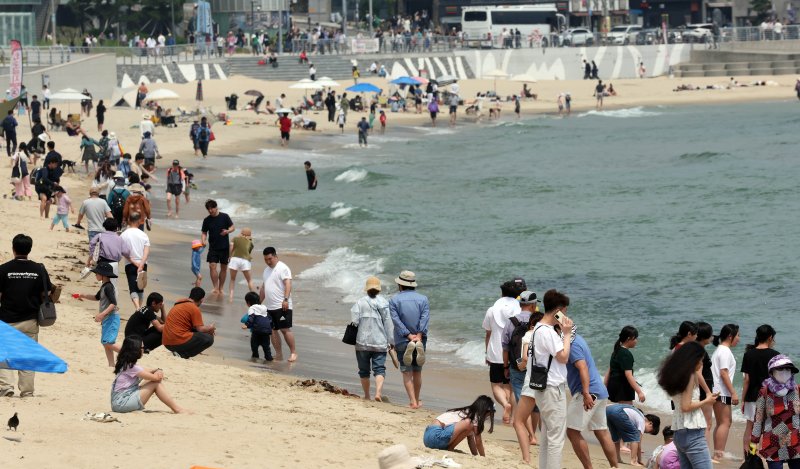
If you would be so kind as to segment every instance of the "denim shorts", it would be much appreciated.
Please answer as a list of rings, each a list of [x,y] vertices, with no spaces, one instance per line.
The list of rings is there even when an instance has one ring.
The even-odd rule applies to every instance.
[[[111,397],[111,406],[113,412],[123,413],[141,410],[144,409],[140,396],[140,390],[138,384],[120,391],[113,391]]]
[[[635,424],[629,418],[624,409],[627,407],[632,409],[632,406],[616,405],[606,407],[607,424],[613,441],[617,443],[620,439],[624,442],[639,442],[641,439],[641,434]]]
[[[101,344],[113,344],[116,342],[120,326],[120,316],[116,313],[112,313],[104,318],[101,324]]]
[[[365,351],[360,351],[356,350],[356,356],[359,370],[358,373],[360,378],[369,378],[371,369],[374,376],[385,376],[386,367],[385,366],[387,352]]]
[[[451,424],[443,428],[435,423],[426,427],[423,438],[424,445],[428,448],[442,450],[447,450],[455,429],[455,424]]]

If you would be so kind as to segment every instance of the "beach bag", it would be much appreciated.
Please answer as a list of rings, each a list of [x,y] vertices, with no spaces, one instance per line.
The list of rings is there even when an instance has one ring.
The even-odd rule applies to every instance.
[[[744,462],[740,467],[740,469],[764,469],[764,464],[762,459],[758,455],[748,454],[745,458]]]
[[[530,364],[530,374],[529,387],[535,390],[542,391],[546,389],[548,375],[553,358],[551,354],[546,368],[536,363],[534,354],[535,334],[536,330],[535,328],[530,344],[528,352],[528,357]]]
[[[212,142],[216,140],[215,135],[213,131],[210,131],[209,136],[209,142]]]
[[[349,345],[356,345],[356,340],[358,332],[358,325],[354,323],[351,323],[346,326],[346,329],[344,335],[342,339],[342,342]]]
[[[47,292],[47,283],[43,274],[41,275],[44,288],[43,291],[43,299],[38,312],[37,320],[39,327],[47,327],[53,325],[57,318],[55,305],[49,294]],[[46,272],[45,265],[40,264],[42,272]]]

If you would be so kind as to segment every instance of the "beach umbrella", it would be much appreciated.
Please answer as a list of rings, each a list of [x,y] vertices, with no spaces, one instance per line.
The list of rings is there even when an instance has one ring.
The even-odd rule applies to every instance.
[[[536,83],[537,81],[535,78],[527,74],[521,74],[519,75],[514,75],[511,79],[511,81],[527,83]]]
[[[157,89],[159,90],[152,91],[147,94],[145,100],[156,100],[160,101],[167,100],[175,100],[180,99],[180,96],[175,92],[168,89]]]
[[[263,96],[263,95],[264,94],[257,90],[249,90],[244,93],[244,95],[254,96],[255,98]]]
[[[422,84],[426,85],[429,83],[429,79],[422,77],[412,77],[416,80],[420,82],[420,84]]]
[[[294,89],[302,89],[306,90],[313,89],[320,89],[324,88],[324,85],[309,80],[308,82],[299,82],[289,86],[289,88]]]
[[[196,101],[200,101],[199,102],[203,101],[203,93],[202,80],[198,80],[197,84],[196,95]]]
[[[435,80],[439,86],[445,86],[454,83],[458,81],[458,78],[452,75],[444,75],[437,77]]]
[[[339,83],[330,78],[326,76],[317,80],[317,82],[321,84],[325,87],[337,87],[341,86]]]
[[[495,69],[491,71],[484,74],[483,75],[484,78],[494,78],[494,91],[496,92],[497,77],[498,78],[504,78],[508,77],[508,74],[502,70],[498,69]]]
[[[51,95],[50,98],[51,101],[60,102],[66,102],[81,101],[88,98],[88,96],[76,91],[72,90],[61,90]]]
[[[417,85],[421,84],[421,82],[415,78],[408,76],[402,76],[390,81],[391,84],[404,85]]]
[[[0,368],[4,369],[54,373],[63,373],[67,371],[67,363],[42,346],[21,332],[4,322],[0,321]]]
[[[378,87],[369,83],[360,83],[346,88],[346,91],[354,92],[359,93],[370,92],[374,92],[376,93],[382,90]]]

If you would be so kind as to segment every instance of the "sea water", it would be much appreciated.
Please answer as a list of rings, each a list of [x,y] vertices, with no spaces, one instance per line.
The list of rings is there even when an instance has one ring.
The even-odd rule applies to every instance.
[[[252,225],[258,249],[270,243],[279,249],[318,252],[326,259],[299,277],[333,289],[345,304],[360,297],[366,276],[379,275],[387,292],[395,292],[394,277],[405,268],[416,272],[420,290],[431,301],[430,348],[434,355],[451,355],[449,361],[460,367],[483,367],[484,333],[480,326],[486,310],[500,294],[499,284],[520,274],[538,295],[557,287],[572,298],[569,313],[588,342],[602,374],[621,327],[630,324],[639,328],[639,345],[633,350],[637,380],[643,385],[649,406],[669,411],[668,401],[656,384],[655,370],[668,351],[668,341],[682,320],[707,321],[717,330],[730,321],[741,325],[741,344],[733,351],[739,361],[757,326],[770,322],[778,331],[776,348],[800,360],[800,340],[793,325],[800,296],[798,161],[797,141],[798,103],[793,102],[687,107],[648,107],[579,113],[566,118],[548,116],[448,127],[445,119],[437,128],[423,126],[371,136],[369,149],[358,148],[355,132],[313,137],[310,150],[273,150],[237,157],[222,175],[202,183],[239,226]],[[336,337],[349,319],[349,308],[323,308],[323,314],[296,314],[297,321]],[[319,180],[319,190],[307,191],[303,163],[311,159]],[[735,386],[740,390],[741,374],[737,372]]]

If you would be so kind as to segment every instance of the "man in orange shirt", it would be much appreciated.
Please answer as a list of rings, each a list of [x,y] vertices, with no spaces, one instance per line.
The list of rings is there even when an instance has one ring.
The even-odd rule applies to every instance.
[[[213,345],[216,327],[214,323],[204,326],[202,315],[199,307],[202,303],[206,292],[201,287],[196,287],[191,290],[189,298],[178,300],[169,312],[164,325],[163,334],[163,345],[169,350],[185,359],[192,358]]]

